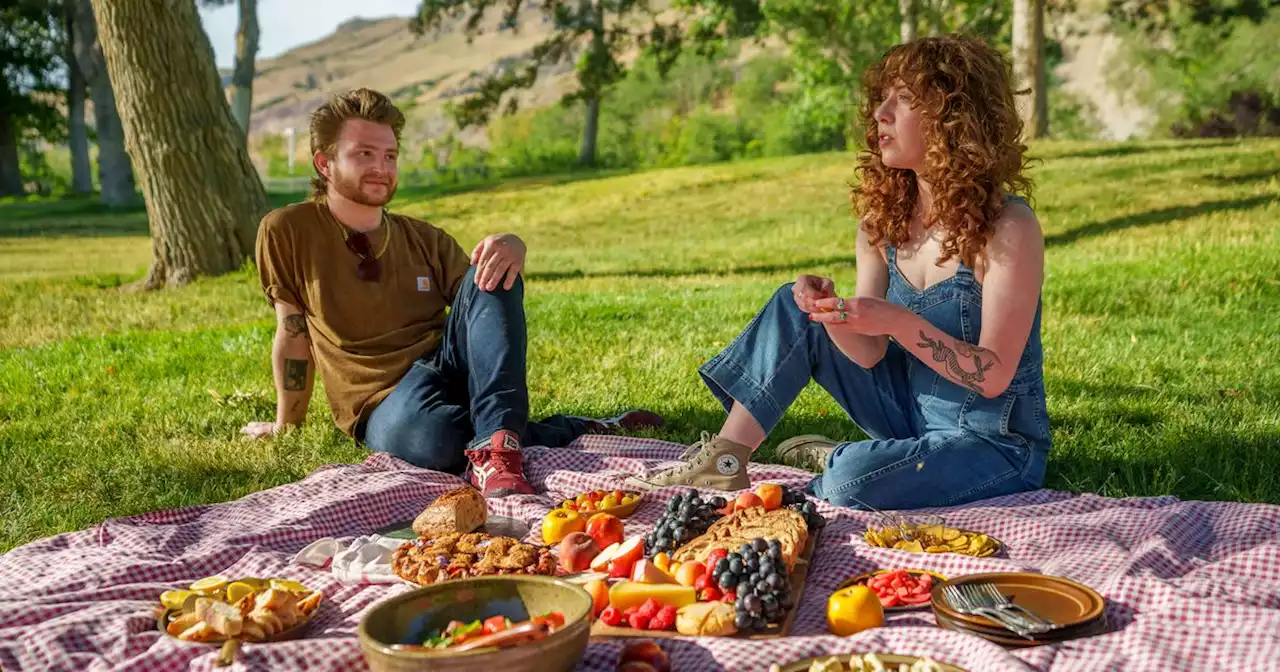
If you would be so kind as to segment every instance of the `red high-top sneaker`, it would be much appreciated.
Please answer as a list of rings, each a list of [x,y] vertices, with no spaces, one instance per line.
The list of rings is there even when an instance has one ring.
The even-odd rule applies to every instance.
[[[514,494],[534,494],[534,489],[524,476],[522,462],[521,442],[516,434],[508,430],[498,430],[492,434],[487,442],[465,451],[469,461],[468,480],[487,497],[503,497]]]

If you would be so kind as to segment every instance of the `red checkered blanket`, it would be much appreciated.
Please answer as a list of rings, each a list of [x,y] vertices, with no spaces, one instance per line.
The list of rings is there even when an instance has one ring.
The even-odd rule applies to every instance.
[[[662,642],[676,670],[766,670],[770,664],[813,655],[872,651],[925,655],[975,671],[1042,669],[1091,670],[1276,669],[1280,662],[1280,506],[1181,501],[1173,497],[1124,500],[1040,490],[939,511],[951,525],[990,533],[1009,545],[1008,558],[976,558],[951,554],[915,554],[868,547],[860,538],[871,515],[822,504],[819,511],[830,520],[815,555],[791,638],[765,641],[705,638]],[[355,630],[360,619],[373,603],[409,588],[401,585],[343,585],[327,572],[290,563],[299,550],[317,538],[350,539],[413,517],[435,497],[460,483],[454,476],[418,469],[383,454],[373,454],[362,464],[323,467],[303,480],[222,504],[163,511],[107,521],[94,528],[35,541],[0,556],[0,670],[209,669],[217,649],[178,641],[157,632],[151,610],[161,592],[212,574],[291,577],[324,591],[328,601],[302,641],[243,646],[238,669],[365,669]],[[989,571],[1034,571],[1065,576],[1095,588],[1107,598],[1111,634],[1011,652],[978,638],[936,628],[928,610],[892,616],[886,626],[843,639],[825,632],[826,599],[843,579],[865,571],[898,565],[931,569],[950,576]],[[527,475],[542,495],[494,500],[490,512],[529,520],[537,537],[537,521],[566,494],[613,485],[624,475],[651,469],[678,456],[682,446],[651,440],[591,436],[566,449],[527,448]],[[612,670],[622,643],[592,643],[578,669]],[[810,475],[791,468],[752,464],[751,477],[803,487]],[[625,521],[628,535],[647,531],[663,508],[650,502]]]

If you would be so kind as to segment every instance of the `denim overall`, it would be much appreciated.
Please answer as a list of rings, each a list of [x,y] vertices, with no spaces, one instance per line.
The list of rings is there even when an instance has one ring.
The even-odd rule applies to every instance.
[[[781,287],[736,340],[700,368],[701,377],[727,410],[737,399],[769,433],[812,378],[825,389],[871,439],[840,444],[830,453],[824,472],[810,483],[809,492],[834,504],[856,508],[907,509],[954,505],[1042,487],[1051,443],[1042,372],[1041,307],[1038,303],[1029,339],[1009,388],[991,400],[942,376],[891,340],[883,360],[866,370],[840,352],[822,328],[797,307],[789,283]],[[894,247],[886,250],[891,275],[886,299],[907,308],[947,334],[972,344],[979,342],[982,325],[982,289],[971,269],[962,263],[955,276],[919,291],[899,273]]]

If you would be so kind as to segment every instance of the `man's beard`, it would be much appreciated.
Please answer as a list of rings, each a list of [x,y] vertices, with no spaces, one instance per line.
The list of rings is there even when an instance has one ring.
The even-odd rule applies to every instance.
[[[384,197],[371,197],[363,194],[360,176],[350,178],[334,170],[334,179],[332,183],[338,194],[351,201],[365,206],[378,207],[384,206],[394,198],[397,186],[393,181]]]

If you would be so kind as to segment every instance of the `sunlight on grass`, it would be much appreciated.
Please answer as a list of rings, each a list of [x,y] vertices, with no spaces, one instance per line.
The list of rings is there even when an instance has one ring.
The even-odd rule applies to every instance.
[[[1159,494],[1280,503],[1280,309],[1280,141],[1037,144],[1036,208],[1046,234],[1048,260],[1043,334],[1054,447],[1049,486],[1118,496]],[[269,353],[273,319],[251,269],[158,293],[133,293],[120,288],[144,273],[150,254],[143,211],[108,212],[84,202],[0,205],[0,447],[9,462],[0,477],[0,549],[118,515],[228,499],[300,478],[324,463],[359,461],[367,452],[336,432],[321,391],[316,391],[306,428],[269,442],[242,442],[239,427],[273,413]],[[452,233],[468,251],[485,234],[513,230],[529,241],[530,384],[534,416],[558,412],[603,415],[637,405],[659,411],[670,421],[659,437],[686,443],[717,427],[724,414],[697,377],[697,367],[731,341],[777,287],[805,271],[833,276],[842,292],[852,292],[854,228],[847,195],[854,164],[851,154],[830,154],[613,176],[533,179],[426,195],[407,191],[397,209],[428,219]],[[780,439],[804,431],[851,438],[862,436],[824,392],[810,386],[766,443],[764,459]],[[275,195],[277,206],[298,195]]]

